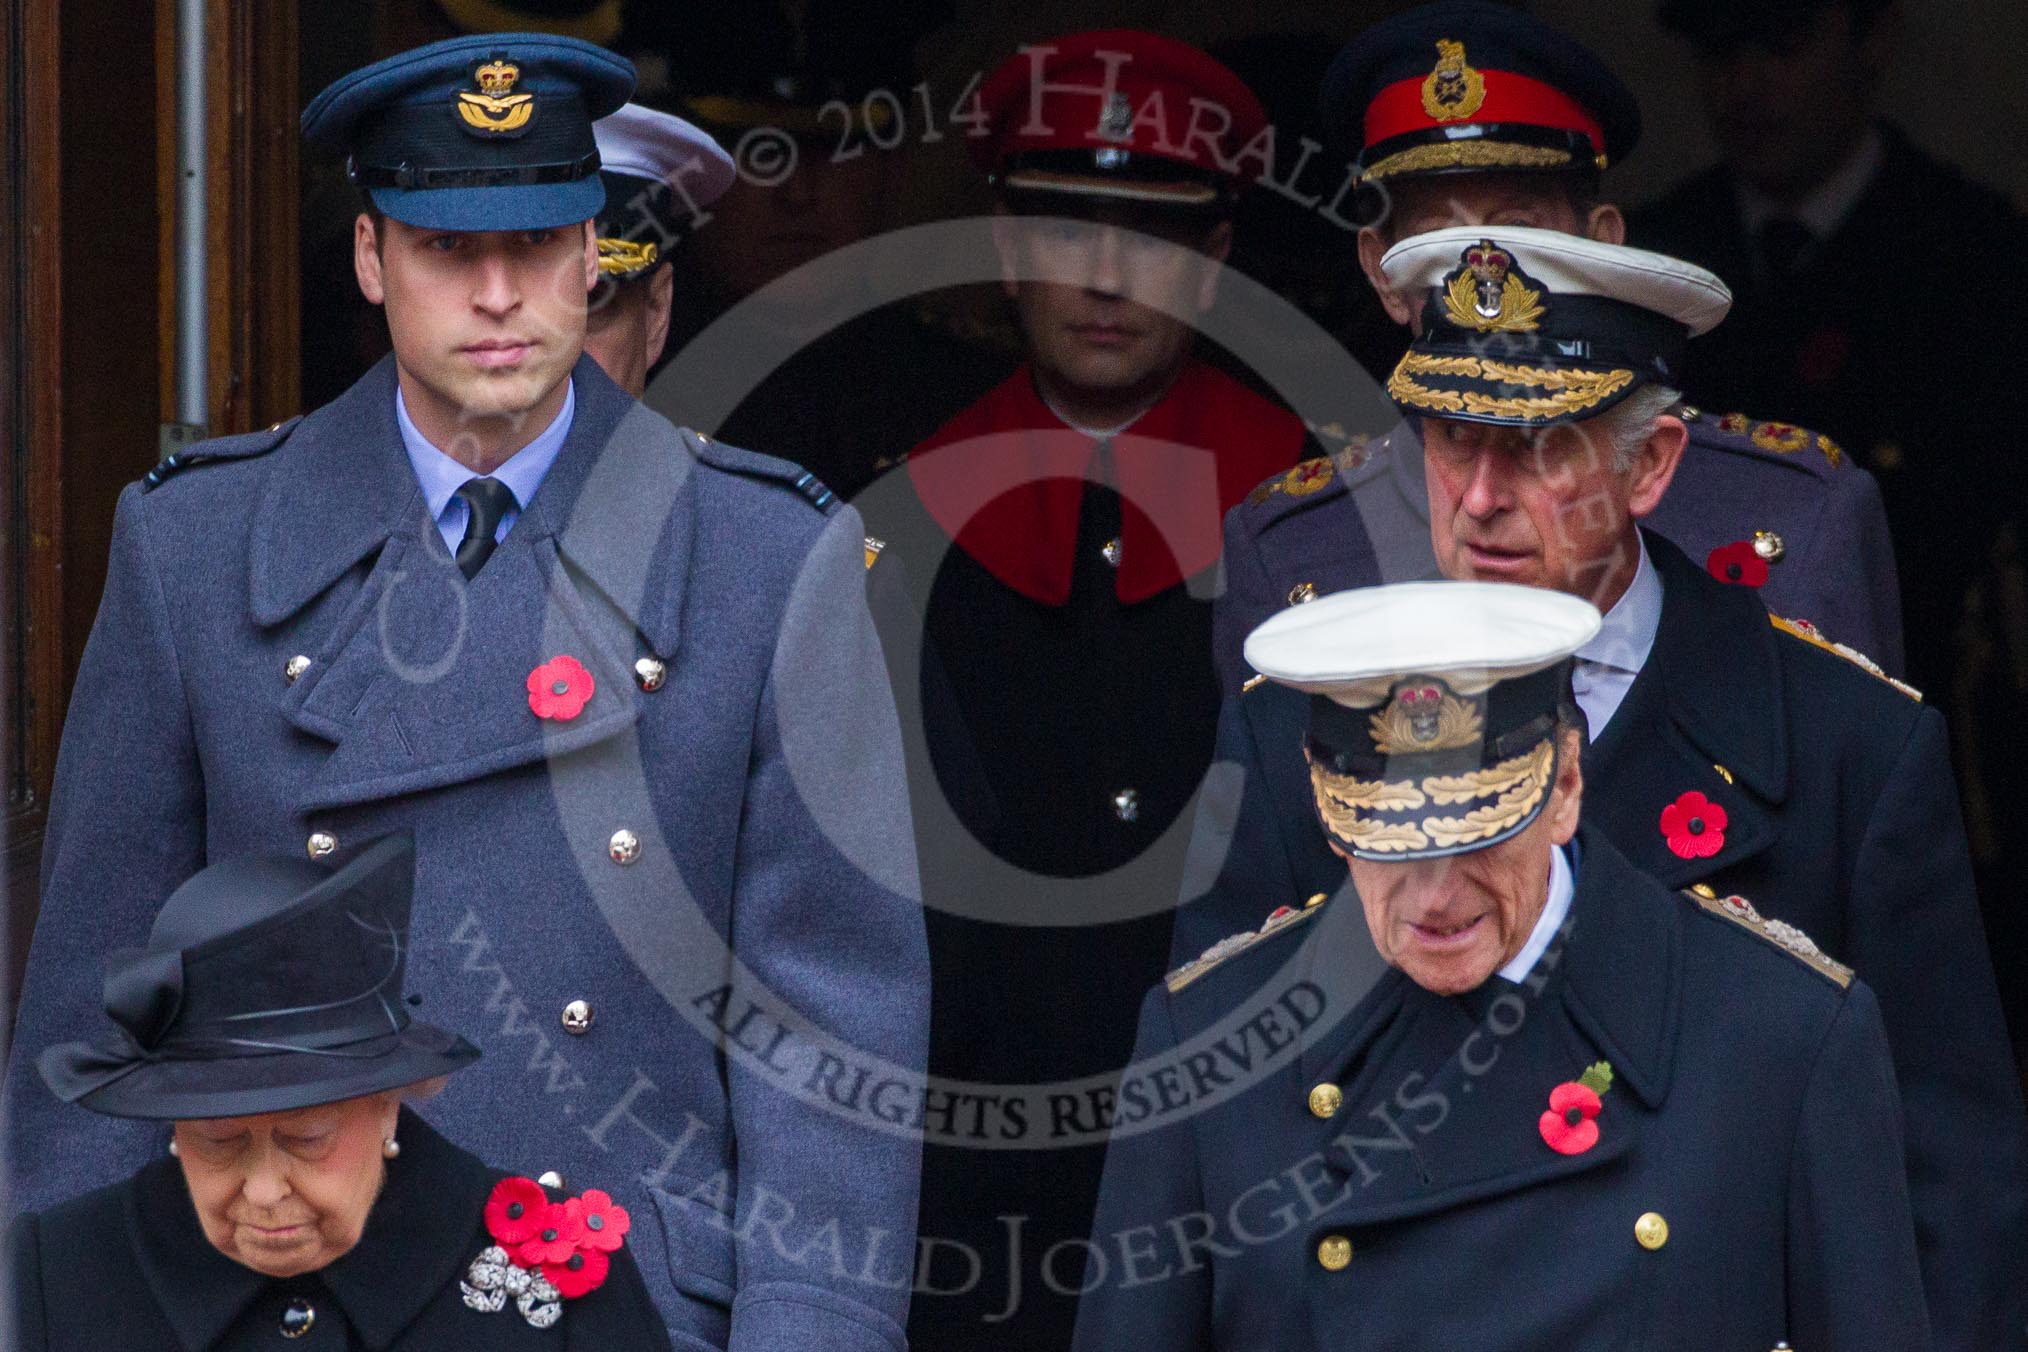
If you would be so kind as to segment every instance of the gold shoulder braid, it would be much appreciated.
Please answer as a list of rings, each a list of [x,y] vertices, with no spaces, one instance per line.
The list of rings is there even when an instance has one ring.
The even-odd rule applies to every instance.
[[[1242,932],[1218,941],[1197,958],[1167,974],[1163,982],[1170,993],[1174,994],[1219,965],[1270,936],[1310,918],[1322,908],[1326,894],[1319,893],[1310,897],[1302,908],[1278,907],[1257,930]]]
[[[1701,909],[1727,919],[1791,954],[1841,988],[1848,988],[1854,975],[1853,970],[1831,958],[1803,931],[1783,921],[1763,917],[1749,901],[1737,894],[1724,897],[1708,896],[1695,889],[1686,889],[1682,894],[1696,902]]]
[[[1770,620],[1775,628],[1842,658],[1892,686],[1905,695],[1919,702],[1923,697],[1920,691],[1908,684],[1890,676],[1871,658],[1848,645],[1829,640],[1809,621],[1792,619],[1770,614]]]

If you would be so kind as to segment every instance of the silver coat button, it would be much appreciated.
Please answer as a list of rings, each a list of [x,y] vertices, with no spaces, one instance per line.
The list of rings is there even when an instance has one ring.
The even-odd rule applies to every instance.
[[[666,679],[666,665],[659,659],[652,657],[642,657],[634,663],[634,672],[637,683],[644,692],[654,692],[662,687]]]
[[[560,1191],[564,1189],[564,1177],[554,1169],[540,1174],[537,1179],[538,1184],[549,1189]]]
[[[291,657],[285,665],[285,679],[291,684],[295,683],[312,665],[312,659],[306,655],[299,654]]]
[[[1130,823],[1136,821],[1139,815],[1140,799],[1137,789],[1129,787],[1120,790],[1113,795],[1111,801],[1114,813],[1120,821]]]
[[[614,862],[622,866],[630,865],[639,859],[641,851],[640,841],[636,834],[630,830],[623,828],[614,833],[609,840],[609,855]]]
[[[291,1302],[281,1315],[280,1331],[283,1338],[296,1339],[305,1336],[313,1327],[316,1315],[313,1305],[306,1300],[296,1299]]]
[[[588,1002],[578,998],[567,1003],[561,1012],[561,1024],[567,1033],[581,1036],[589,1030],[594,1018],[594,1012]]]
[[[1117,536],[1106,541],[1101,548],[1102,555],[1106,563],[1113,568],[1119,568],[1123,552],[1122,541]]]
[[[1291,588],[1287,595],[1289,605],[1305,604],[1316,599],[1318,594],[1314,583],[1305,581],[1297,584]]]
[[[309,857],[313,859],[321,859],[334,853],[338,846],[336,836],[325,832],[314,832],[307,838],[306,847]]]

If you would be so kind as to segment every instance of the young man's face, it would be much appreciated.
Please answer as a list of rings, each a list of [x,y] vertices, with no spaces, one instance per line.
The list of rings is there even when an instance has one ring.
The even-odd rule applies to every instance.
[[[1216,295],[1218,264],[1230,248],[1230,224],[1176,229],[1149,213],[1081,212],[1066,203],[1064,216],[1001,214],[995,223],[1005,291],[1015,300],[1034,363],[1068,387],[1093,394],[1128,394],[1161,386],[1187,357],[1195,330],[1193,318],[1211,307]]]
[[[589,222],[553,229],[510,232],[457,232],[422,229],[361,214],[355,226],[355,270],[365,298],[384,307],[395,354],[404,373],[445,413],[478,418],[515,417],[540,404],[567,376],[584,345],[588,291],[597,278],[596,249]]]
[[[1875,94],[1891,55],[1893,27],[1881,19],[1861,28],[1847,5],[1828,3],[1779,31],[1754,40],[1700,47],[1698,66],[1711,129],[1724,157],[1751,186],[1778,198],[1802,197],[1835,170],[1868,123]]]

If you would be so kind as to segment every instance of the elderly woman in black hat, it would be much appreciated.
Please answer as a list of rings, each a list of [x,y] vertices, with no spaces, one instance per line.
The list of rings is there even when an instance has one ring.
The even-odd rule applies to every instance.
[[[625,1247],[628,1215],[597,1189],[562,1199],[530,1180],[505,1176],[433,1132],[403,1101],[428,1096],[480,1053],[457,1034],[411,1020],[402,993],[413,869],[412,843],[396,836],[372,843],[339,869],[300,860],[230,860],[204,869],[167,899],[145,948],[111,955],[104,1006],[123,1034],[117,1046],[66,1043],[43,1052],[40,1071],[58,1097],[103,1114],[173,1122],[168,1154],[122,1182],[17,1220],[9,1234],[14,1349],[234,1349],[288,1340],[305,1349],[668,1348],[668,1334]]]

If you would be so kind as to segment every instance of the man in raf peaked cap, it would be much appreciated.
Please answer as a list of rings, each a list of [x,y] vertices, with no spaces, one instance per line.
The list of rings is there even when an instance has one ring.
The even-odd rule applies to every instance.
[[[33,1076],[33,1053],[88,1019],[96,954],[141,940],[161,899],[212,857],[288,850],[335,862],[393,828],[417,842],[411,968],[444,1026],[492,1052],[431,1116],[508,1168],[606,1184],[635,1220],[630,1245],[679,1346],[901,1350],[919,1169],[917,1143],[820,1088],[851,1068],[907,1087],[925,1057],[926,957],[893,707],[865,602],[858,516],[797,467],[679,430],[638,404],[583,353],[587,299],[600,274],[594,221],[606,201],[593,123],[621,108],[634,84],[628,62],[568,37],[505,33],[440,42],[355,71],[313,99],[302,120],[310,141],[344,154],[365,197],[352,255],[362,292],[386,310],[394,352],[334,403],[265,432],[204,443],[165,462],[120,498],[106,594],[77,678],[51,806],[42,895],[6,1092],[15,1203],[30,1208],[130,1172],[157,1144],[110,1118],[75,1124]]]

